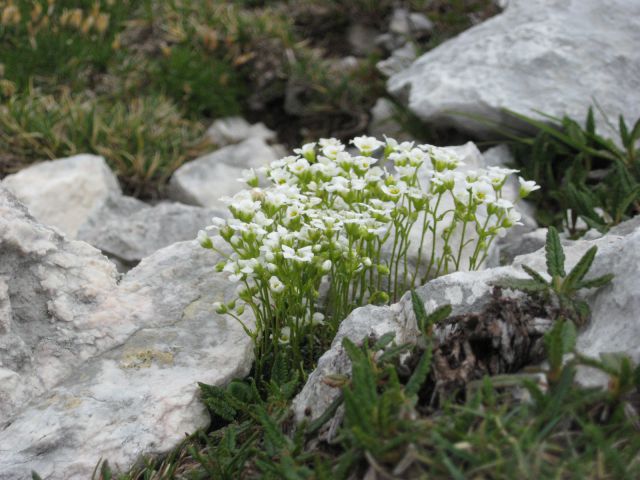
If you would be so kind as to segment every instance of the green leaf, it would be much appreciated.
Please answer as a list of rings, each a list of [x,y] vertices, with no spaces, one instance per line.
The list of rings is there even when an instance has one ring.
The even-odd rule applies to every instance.
[[[614,274],[608,274],[601,276],[594,279],[582,281],[575,288],[599,288],[607,284],[614,278]]]
[[[625,121],[623,116],[621,114],[619,117],[619,131],[622,142],[623,145],[628,148],[629,146],[630,137],[628,129]]]
[[[590,317],[591,312],[589,306],[587,302],[583,300],[573,300],[573,308],[576,313],[577,317],[576,319],[581,326],[586,323]]]
[[[621,221],[623,217],[633,202],[640,198],[640,185],[637,185],[629,191],[626,196],[621,199],[616,206],[616,211],[614,215],[616,221]]]
[[[418,364],[411,376],[405,387],[405,392],[408,397],[411,397],[417,395],[422,386],[425,382],[431,368],[432,348],[431,342],[430,341],[422,355]]]
[[[343,402],[343,398],[342,393],[332,402],[322,415],[308,425],[305,432],[307,435],[311,435],[315,433],[328,421],[333,418],[335,413],[339,407]]]
[[[563,290],[568,293],[576,289],[578,284],[582,281],[584,277],[590,268],[597,252],[597,246],[593,246],[584,254],[567,276],[563,284]]]
[[[255,416],[264,430],[266,439],[274,446],[281,449],[288,445],[289,441],[288,437],[284,434],[283,434],[275,420],[272,418],[262,406],[256,404],[255,411]]]
[[[101,480],[111,480],[112,476],[113,475],[107,460],[104,460],[101,467],[101,472],[100,476]]]
[[[236,409],[231,406],[228,395],[225,389],[217,386],[213,386],[198,382],[200,389],[203,403],[216,415],[228,422],[233,421],[237,414]]]
[[[592,136],[593,135],[595,135],[595,121],[594,117],[593,108],[594,107],[590,106],[588,111],[587,120],[586,118],[585,128],[588,134]]]
[[[428,315],[427,320],[427,326],[431,326],[441,322],[448,318],[451,315],[452,309],[451,305],[444,305],[437,308],[435,311]]]
[[[526,265],[522,265],[522,269],[535,281],[541,284],[542,285],[548,286],[549,285],[545,278],[537,272],[530,267]]]
[[[571,352],[575,348],[577,337],[577,331],[576,327],[573,322],[569,321],[564,321],[562,324],[561,336],[562,338],[562,345],[563,355]]]
[[[551,330],[545,334],[544,341],[550,367],[552,371],[558,371],[562,364],[563,353],[562,344],[562,327],[560,322],[557,322]]]
[[[427,327],[427,316],[423,301],[421,299],[415,291],[416,290],[411,290],[412,305],[416,318],[418,329],[423,333]]]
[[[559,371],[562,366],[563,356],[573,350],[575,346],[577,335],[577,331],[573,322],[561,319],[556,322],[551,330],[545,334],[544,341],[547,352],[549,363],[552,371]]]
[[[384,349],[394,340],[395,336],[395,332],[387,332],[387,333],[381,336],[376,342],[372,348],[375,351]]]
[[[617,352],[611,353],[600,353],[600,359],[605,371],[614,374],[620,371],[624,357],[624,354]]]
[[[552,277],[565,277],[565,272],[564,267],[565,257],[558,232],[552,225],[548,229],[546,243],[546,261],[548,272]]]

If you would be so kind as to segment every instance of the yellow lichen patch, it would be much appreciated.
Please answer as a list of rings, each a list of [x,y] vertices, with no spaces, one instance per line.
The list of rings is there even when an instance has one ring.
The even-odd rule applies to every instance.
[[[83,401],[81,398],[73,397],[68,397],[63,404],[63,408],[68,410],[76,408],[80,405],[81,405]]]
[[[127,369],[135,369],[150,368],[154,361],[155,361],[157,365],[164,366],[173,364],[174,356],[171,352],[166,352],[149,349],[144,350],[130,351],[124,355],[120,364],[120,368]]]

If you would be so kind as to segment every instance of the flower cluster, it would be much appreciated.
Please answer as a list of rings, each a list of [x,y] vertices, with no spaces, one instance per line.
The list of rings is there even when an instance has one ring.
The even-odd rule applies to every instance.
[[[256,356],[285,342],[299,352],[314,327],[328,319],[332,332],[351,309],[366,302],[387,302],[418,282],[459,268],[476,269],[481,265],[494,238],[519,222],[520,216],[513,203],[502,197],[503,187],[513,170],[495,167],[463,171],[461,159],[450,149],[388,139],[384,142],[371,137],[358,137],[351,141],[352,148],[335,139],[323,139],[294,150],[294,155],[275,161],[261,172],[245,171],[242,179],[251,187],[226,200],[231,216],[227,219],[214,218],[214,224],[199,234],[199,241],[205,247],[214,248],[209,234],[218,233],[230,248],[231,253],[216,267],[240,283],[238,298],[230,304],[216,304],[218,311],[236,316],[246,305],[252,309],[256,319],[256,328],[245,327],[256,343]],[[520,195],[525,196],[538,186],[521,179]],[[258,174],[265,175],[270,184],[264,188],[259,187]],[[325,302],[318,302],[322,285],[326,285]]]

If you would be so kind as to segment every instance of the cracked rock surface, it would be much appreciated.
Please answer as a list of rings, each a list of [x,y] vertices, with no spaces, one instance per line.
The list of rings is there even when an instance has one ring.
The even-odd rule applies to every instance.
[[[607,136],[619,137],[598,111],[601,107],[614,124],[620,114],[633,121],[640,116],[640,33],[637,20],[640,15],[640,3],[635,0],[509,0],[504,12],[466,31],[423,55],[409,67],[389,79],[388,90],[405,101],[410,109],[424,121],[457,126],[477,134],[495,133],[489,123],[493,120],[504,126],[512,125],[514,120],[503,112],[504,108],[542,119],[536,111],[558,116],[568,115],[583,123],[590,103],[596,103],[595,113],[599,131]],[[463,114],[475,115],[487,120],[477,121]]]
[[[141,455],[167,451],[189,433],[208,425],[208,415],[197,397],[197,381],[219,385],[248,373],[252,360],[250,343],[239,325],[212,312],[210,304],[231,294],[233,286],[212,271],[215,256],[191,242],[176,243],[145,259],[118,283],[115,268],[99,251],[83,242],[67,240],[53,229],[38,223],[12,195],[0,187],[0,382],[0,479],[29,478],[33,469],[46,479],[88,479],[101,457],[120,470],[128,469]]]

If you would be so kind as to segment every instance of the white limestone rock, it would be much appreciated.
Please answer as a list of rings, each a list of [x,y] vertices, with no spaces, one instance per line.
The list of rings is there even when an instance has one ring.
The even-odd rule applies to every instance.
[[[419,37],[428,34],[434,29],[434,25],[432,21],[428,19],[425,15],[417,12],[411,12],[404,8],[397,8],[393,11],[389,26],[389,31],[396,35],[406,37]]]
[[[116,178],[102,157],[85,154],[62,159],[42,162],[26,168],[5,178],[1,183],[29,208],[30,213],[39,221],[57,228],[70,238],[75,238],[77,231],[94,209],[100,206],[108,196],[121,192]]]
[[[209,225],[213,216],[221,216],[219,212],[209,209],[171,202],[164,202],[151,206],[134,198],[122,196],[112,196],[103,203],[79,229],[78,238],[98,248],[104,253],[126,265],[131,265],[159,250],[176,242],[194,239],[198,231]]]
[[[393,51],[389,57],[377,63],[376,67],[384,76],[391,76],[401,72],[410,66],[417,57],[417,50],[414,44],[410,42],[407,42],[401,47]]]
[[[85,360],[95,354],[111,347],[135,330],[135,324],[122,315],[116,315],[120,308],[113,300],[116,284],[117,273],[114,266],[94,248],[83,242],[69,241],[54,229],[38,223],[8,191],[0,186],[0,295],[2,307],[0,311],[0,367],[5,369],[4,376],[19,379],[20,389],[14,391],[7,383],[0,383],[0,421],[4,421],[28,400],[45,392],[67,376]]]
[[[386,98],[379,98],[371,109],[368,130],[369,135],[382,139],[384,135],[395,139],[400,142],[412,140],[411,136],[406,132],[396,118],[397,112],[397,108],[392,101]]]
[[[276,140],[276,133],[268,128],[261,122],[252,125],[240,116],[222,118],[214,121],[207,131],[205,135],[210,142],[220,148],[229,145],[236,144],[248,139],[254,138],[269,142]]]
[[[378,338],[389,332],[395,333],[395,342],[399,345],[407,343],[415,343],[419,335],[410,295],[406,293],[399,302],[387,307],[366,306],[354,310],[340,325],[338,333],[329,350],[319,359],[317,367],[311,374],[301,392],[295,397],[292,407],[297,422],[313,421],[323,414],[339,394],[339,389],[331,387],[322,381],[326,376],[332,374],[350,374],[351,363],[342,345],[342,338],[347,337],[358,345],[369,336]],[[458,272],[435,279],[415,291],[424,302],[427,313],[445,305],[451,305],[453,316],[481,310],[490,300],[491,282],[509,276],[522,276],[522,274],[508,267],[475,272]],[[328,424],[329,432],[336,425]]]
[[[30,478],[32,469],[47,479],[88,479],[100,458],[105,458],[119,471],[127,470],[141,455],[166,452],[189,433],[208,425],[208,414],[198,398],[197,381],[219,385],[247,374],[252,362],[252,344],[238,323],[212,311],[212,302],[230,298],[236,287],[212,269],[216,255],[191,241],[174,244],[145,259],[118,284],[114,266],[94,248],[83,242],[69,241],[53,229],[37,223],[8,191],[0,188],[0,479]]]
[[[406,101],[410,109],[425,121],[457,126],[482,136],[491,130],[487,125],[455,113],[475,114],[508,126],[514,122],[501,110],[505,108],[538,118],[542,118],[535,110],[558,116],[568,115],[583,123],[589,107],[595,100],[614,123],[620,113],[632,122],[640,116],[640,32],[637,19],[640,15],[640,3],[635,0],[613,0],[605,3],[600,0],[510,0],[504,12],[466,31],[423,55],[407,69],[391,77],[388,83],[388,90]],[[615,136],[600,114],[596,112],[598,130],[609,136]]]
[[[189,204],[221,210],[225,210],[225,206],[219,199],[224,196],[230,196],[236,193],[244,187],[243,183],[237,181],[244,169],[265,167],[278,158],[276,152],[262,140],[258,138],[251,138],[236,145],[231,145],[187,163],[175,171],[170,181],[169,195],[172,199]]]

